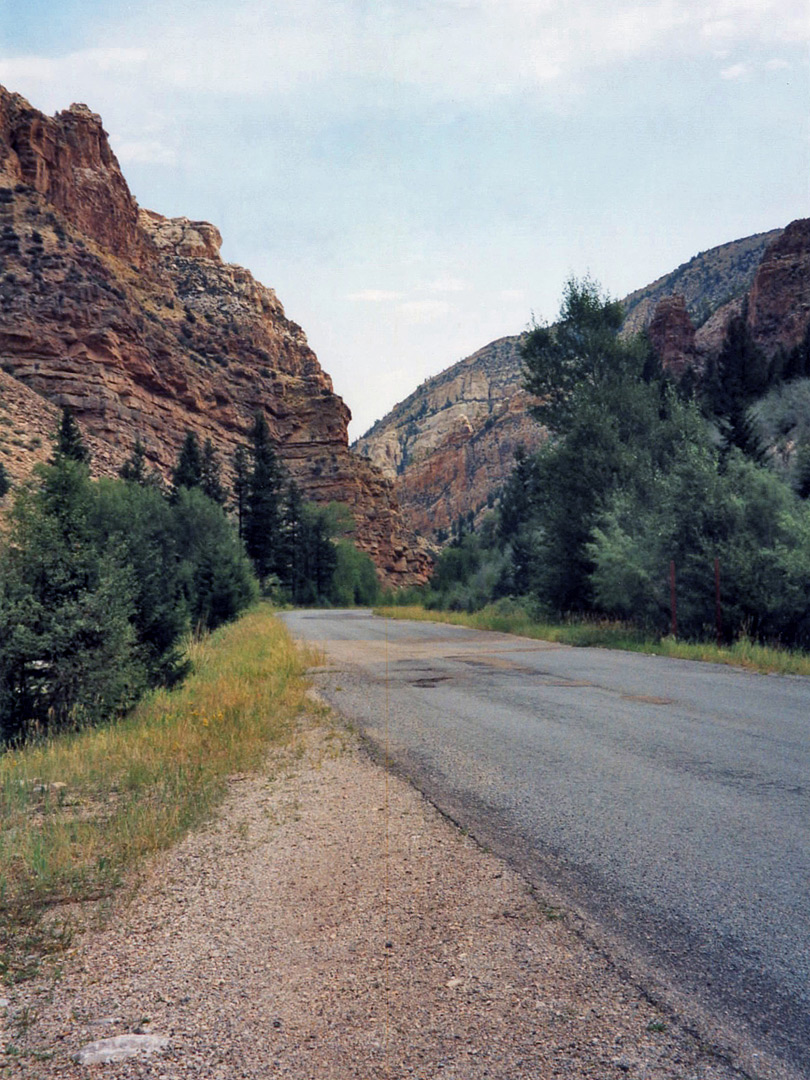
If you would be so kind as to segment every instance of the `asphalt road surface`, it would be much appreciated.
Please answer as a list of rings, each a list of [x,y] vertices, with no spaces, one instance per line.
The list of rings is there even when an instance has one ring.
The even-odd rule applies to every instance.
[[[294,635],[322,646],[326,661],[316,680],[320,691],[437,804],[482,841],[515,864],[540,891],[552,889],[601,942],[653,991],[739,1053],[763,1077],[782,1071],[810,1078],[810,679],[752,674],[733,668],[598,649],[580,649],[438,624],[385,620],[357,610],[290,612],[283,617]]]

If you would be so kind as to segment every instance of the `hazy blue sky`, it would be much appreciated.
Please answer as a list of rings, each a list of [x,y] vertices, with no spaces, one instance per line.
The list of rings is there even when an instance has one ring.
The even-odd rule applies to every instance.
[[[589,272],[619,297],[709,247],[810,214],[810,80],[807,75],[810,22],[806,0],[278,0],[0,0],[0,81],[49,114],[80,100],[101,114],[130,186],[141,205],[168,214],[211,220],[224,234],[223,254],[275,288],[289,316],[300,324],[354,415],[353,437],[426,378],[497,337],[522,330],[532,316],[554,318],[565,276]]]

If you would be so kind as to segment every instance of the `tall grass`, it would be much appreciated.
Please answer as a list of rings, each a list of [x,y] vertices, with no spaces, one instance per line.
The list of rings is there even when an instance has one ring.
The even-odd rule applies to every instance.
[[[723,648],[709,642],[697,643],[679,641],[670,637],[652,638],[625,624],[607,620],[583,619],[554,623],[535,620],[524,610],[517,607],[508,612],[492,605],[473,613],[430,610],[418,605],[377,607],[375,613],[393,618],[441,622],[478,629],[513,634],[576,646],[594,646],[733,665],[761,672],[810,676],[810,654],[757,643],[743,638]]]
[[[238,621],[188,646],[193,674],[176,690],[153,692],[124,720],[6,752],[0,758],[0,978],[8,981],[28,973],[28,954],[59,943],[61,931],[42,917],[63,902],[96,898],[110,892],[138,859],[171,845],[188,829],[209,815],[226,789],[228,775],[258,768],[271,745],[288,743],[305,700],[304,670],[308,661],[267,606],[259,606]]]

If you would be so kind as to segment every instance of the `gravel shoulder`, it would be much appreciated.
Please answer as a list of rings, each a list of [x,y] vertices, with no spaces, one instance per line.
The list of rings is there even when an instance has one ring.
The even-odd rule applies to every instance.
[[[229,795],[216,819],[153,862],[100,922],[84,911],[85,927],[58,972],[0,993],[0,1076],[45,1079],[56,1077],[266,1078],[462,1078],[473,1080],[630,1077],[639,1080],[729,1080],[742,1074],[701,1046],[639,992],[558,912],[534,894],[520,877],[444,819],[418,792],[368,757],[357,739],[334,720],[307,720],[292,752],[270,758],[262,775],[233,778]],[[169,1038],[168,1046],[152,1055],[103,1065],[79,1065],[73,1057],[86,1043],[126,1033],[151,1033]]]

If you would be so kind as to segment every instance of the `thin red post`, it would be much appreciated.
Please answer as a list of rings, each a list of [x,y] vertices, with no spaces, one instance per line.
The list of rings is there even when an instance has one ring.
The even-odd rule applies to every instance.
[[[716,557],[714,561],[715,581],[716,628],[718,648],[722,645],[722,610],[720,592],[720,559]]]
[[[676,599],[675,576],[675,562],[671,559],[670,566],[670,589],[671,611],[671,634],[673,638],[677,638],[677,620]]]

